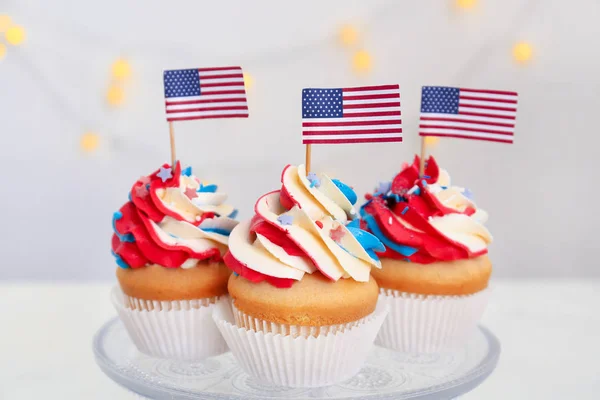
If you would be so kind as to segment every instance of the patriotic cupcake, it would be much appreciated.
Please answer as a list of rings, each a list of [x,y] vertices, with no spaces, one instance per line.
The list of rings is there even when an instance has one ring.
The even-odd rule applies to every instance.
[[[237,226],[230,235],[230,247],[225,259],[226,265],[235,272],[230,279],[228,288],[232,299],[232,308],[221,307],[213,316],[234,355],[247,372],[259,379],[277,385],[293,387],[310,387],[330,385],[356,375],[364,361],[386,314],[385,306],[377,306],[378,288],[370,273],[372,267],[379,268],[380,263],[374,251],[384,248],[376,237],[360,229],[346,226],[347,221],[357,216],[353,206],[357,196],[350,187],[323,174],[309,173],[301,166],[286,166],[283,172],[281,189],[264,195],[256,201],[254,218]]]
[[[142,177],[132,187],[128,202],[113,214],[112,254],[116,258],[119,287],[113,290],[112,300],[133,341],[141,352],[158,357],[186,360],[197,360],[224,352],[226,347],[210,315],[220,298],[227,294],[227,284],[230,274],[222,259],[227,250],[229,234],[237,223],[234,219],[236,210],[224,203],[227,195],[216,192],[216,185],[204,185],[193,175],[190,167],[182,170],[178,161],[173,169],[166,164],[149,176]]]
[[[489,294],[488,283],[493,268],[487,254],[492,237],[484,225],[487,219],[487,213],[476,206],[469,191],[460,187],[452,186],[447,172],[439,168],[433,157],[428,158],[423,176],[419,176],[419,158],[415,157],[413,165],[404,165],[402,170],[390,183],[382,183],[374,195],[367,195],[368,201],[361,208],[362,224],[385,244],[386,251],[380,254],[382,266],[381,270],[373,270],[372,274],[380,287],[380,302],[390,305],[390,313],[379,334],[377,344],[405,352],[437,352],[447,348],[462,346],[471,334],[484,311]]]

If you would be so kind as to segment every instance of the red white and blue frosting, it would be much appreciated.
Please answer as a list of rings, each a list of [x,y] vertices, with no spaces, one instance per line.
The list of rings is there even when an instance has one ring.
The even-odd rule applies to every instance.
[[[237,212],[232,206],[224,204],[227,195],[218,192],[215,185],[203,185],[198,178],[192,175],[191,167],[182,170],[178,161],[173,169],[167,163],[150,175],[140,178],[133,186],[129,195],[129,201],[113,214],[112,254],[121,268],[140,268],[153,263],[168,268],[192,268],[201,260],[221,260],[226,251],[230,233],[237,224],[234,218]]]
[[[384,250],[382,243],[373,235],[357,227],[345,224],[358,216],[352,205],[358,200],[355,192],[347,185],[326,175],[312,172],[307,175],[304,165],[298,167],[288,165],[282,173],[280,190],[268,193],[259,198],[255,205],[255,215],[252,220],[240,223],[230,234],[229,250],[224,259],[227,266],[241,276],[253,282],[265,281],[277,287],[287,288],[307,274],[318,271],[334,282],[342,278],[351,278],[362,283],[369,280],[371,267],[380,268],[380,262],[375,252]]]
[[[449,174],[444,170],[439,168],[434,158],[430,157],[426,162],[423,176],[419,175],[419,157],[415,157],[412,165],[405,164],[401,172],[389,183],[381,183],[374,194],[366,196],[368,200],[361,208],[361,226],[367,229],[382,241],[386,250],[379,256],[424,264],[440,261],[448,261],[473,258],[487,253],[487,248],[493,239],[484,224],[487,220],[487,213],[476,206],[469,191],[460,187],[451,186]]]

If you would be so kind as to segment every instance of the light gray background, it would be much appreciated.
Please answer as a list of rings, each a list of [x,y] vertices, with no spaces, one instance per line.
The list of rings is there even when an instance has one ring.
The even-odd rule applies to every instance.
[[[600,276],[596,255],[597,181],[599,78],[600,1],[594,0],[565,1],[483,0],[475,12],[456,12],[451,1],[432,0],[412,1],[204,1],[135,1],[3,0],[0,10],[27,28],[28,40],[21,48],[10,48],[0,67],[0,85],[2,185],[0,208],[3,212],[0,279],[80,280],[111,279],[116,268],[110,253],[111,215],[126,199],[133,180],[168,160],[169,151],[162,93],[162,69],[239,64],[254,77],[255,84],[249,93],[250,119],[182,122],[176,126],[178,157],[195,168],[196,175],[219,184],[241,212],[241,218],[249,218],[256,197],[278,187],[280,172],[285,163],[303,163],[304,149],[300,140],[300,92],[306,86],[329,87],[398,82],[401,87],[405,140],[402,144],[313,146],[313,166],[354,185],[361,196],[382,180],[389,180],[418,149],[417,127],[421,85],[445,85],[514,90],[520,94],[516,141],[514,145],[445,139],[432,151],[457,184],[471,188],[479,205],[490,213],[489,227],[496,240],[491,249],[497,276],[516,277]],[[335,36],[340,23],[354,22],[362,31],[361,45],[373,55],[374,68],[370,74],[359,78],[351,71],[351,52],[336,43]],[[127,105],[109,110],[103,102],[111,64],[120,55],[132,63],[133,76],[126,88]],[[533,43],[535,60],[525,67],[515,64],[511,56],[512,45],[521,39]],[[79,153],[79,136],[88,129],[102,134],[102,148],[92,156]]]

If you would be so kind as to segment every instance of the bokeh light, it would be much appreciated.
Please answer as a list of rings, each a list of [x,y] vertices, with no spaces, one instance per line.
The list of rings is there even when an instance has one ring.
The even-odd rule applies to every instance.
[[[339,39],[341,43],[345,46],[351,46],[357,42],[358,38],[358,31],[354,26],[350,25],[345,25],[340,28],[339,33]]]
[[[243,76],[244,83],[246,90],[247,90],[251,89],[254,85],[254,78],[249,73],[245,72],[244,71]]]
[[[455,2],[456,6],[462,9],[471,9],[477,5],[478,1],[479,0],[455,0]]]
[[[119,79],[126,79],[130,77],[131,75],[131,67],[129,63],[124,59],[117,59],[112,65],[112,74],[114,78]]]
[[[432,136],[429,136],[425,137],[425,144],[432,147],[437,145],[439,142],[439,137]]]
[[[8,43],[16,46],[21,44],[25,40],[26,34],[25,30],[22,26],[18,25],[12,25],[6,30],[5,37]]]
[[[119,86],[115,85],[111,85],[108,89],[107,93],[106,94],[106,99],[108,103],[112,106],[117,106],[121,105],[124,101],[125,97],[124,90]]]
[[[531,60],[533,51],[532,47],[529,43],[525,42],[520,42],[515,44],[513,48],[513,56],[516,61],[523,64],[528,62]]]
[[[7,15],[0,15],[0,32],[6,32],[11,25],[12,25],[12,21],[10,17]]]
[[[6,45],[5,45],[2,43],[0,43],[0,60],[3,59],[6,53]]]
[[[98,148],[100,141],[99,137],[96,133],[92,132],[86,132],[81,136],[80,141],[80,146],[83,151],[89,153],[94,151]]]
[[[372,60],[371,56],[368,52],[364,50],[360,50],[355,53],[353,57],[353,64],[355,71],[360,72],[366,72],[370,70],[372,66]]]

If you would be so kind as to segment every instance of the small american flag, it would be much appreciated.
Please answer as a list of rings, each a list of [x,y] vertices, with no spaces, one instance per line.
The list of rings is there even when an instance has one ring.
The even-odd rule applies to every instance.
[[[238,67],[221,67],[217,68],[201,68],[164,71],[164,87],[167,121],[176,121],[209,118],[223,118],[248,117],[248,109],[242,69]]]
[[[448,87],[424,86],[422,92],[421,110],[419,132],[421,136],[432,136],[474,139],[507,143],[513,143],[518,97],[516,92],[488,90],[480,90]]]
[[[399,85],[380,85],[363,87],[327,89],[311,88],[303,89],[302,98],[302,110],[303,144],[352,143],[381,142],[402,142],[402,128]]]

